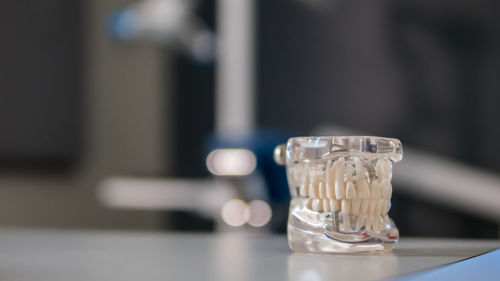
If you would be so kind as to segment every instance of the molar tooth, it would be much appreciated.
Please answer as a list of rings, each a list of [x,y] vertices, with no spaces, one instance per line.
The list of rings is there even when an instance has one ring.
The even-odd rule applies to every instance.
[[[357,193],[354,184],[350,181],[349,181],[346,186],[346,198],[348,199],[352,199],[357,198]]]
[[[379,181],[373,181],[371,184],[371,193],[370,191],[371,198],[377,198],[381,197],[381,193],[380,186],[381,188]]]
[[[316,211],[322,211],[323,209],[323,205],[322,207],[323,200],[319,199],[314,199],[312,203],[313,210]]]
[[[354,214],[358,214],[360,213],[361,203],[361,199],[353,199],[351,202],[351,212]]]
[[[330,204],[330,200],[326,199],[323,199],[323,208],[325,212],[329,212],[331,211]]]
[[[358,197],[362,198],[366,198],[370,197],[370,187],[366,179],[361,179],[356,181],[356,188],[358,196]]]
[[[382,197],[385,198],[389,199],[391,197],[392,193],[392,186],[387,180],[383,180],[381,183],[381,185]]]
[[[389,210],[390,210],[391,206],[391,204],[390,200],[386,200],[388,199],[384,200],[384,204],[382,213],[385,217],[387,215]]]
[[[324,183],[323,182],[319,182],[318,188],[318,192],[319,198],[324,199],[322,198],[326,198],[326,188]]]
[[[332,199],[330,201],[330,210],[333,212],[339,211],[340,209],[340,205],[338,200]]]

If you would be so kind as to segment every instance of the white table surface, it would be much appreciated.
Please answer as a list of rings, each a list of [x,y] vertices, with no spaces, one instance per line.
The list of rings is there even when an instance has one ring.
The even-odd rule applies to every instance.
[[[320,255],[293,253],[289,250],[284,236],[229,234],[220,235],[205,234],[118,232],[65,231],[41,230],[0,230],[0,280],[24,281],[89,280],[123,281],[132,280],[320,280],[375,280],[406,276],[411,273],[464,259],[500,247],[500,241],[415,239],[402,238],[398,248],[390,255]]]

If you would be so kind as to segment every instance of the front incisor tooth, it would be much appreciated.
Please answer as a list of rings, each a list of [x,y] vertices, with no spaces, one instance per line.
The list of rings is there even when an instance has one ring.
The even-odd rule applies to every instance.
[[[361,179],[356,181],[356,188],[357,194],[359,198],[366,198],[370,197],[370,188],[369,184],[366,179]]]
[[[326,199],[323,199],[323,208],[325,212],[329,212],[331,211],[330,204],[330,200]]]
[[[326,188],[324,183],[323,182],[319,182],[318,188],[318,192],[319,198],[323,199],[326,198]]]
[[[352,182],[348,182],[346,186],[346,198],[348,199],[352,199],[357,198],[357,193],[354,184]]]
[[[314,199],[312,203],[312,208],[314,211],[318,211],[318,212],[323,210],[323,200],[319,199]]]
[[[371,184],[371,190],[370,192],[371,198],[379,198],[381,197],[380,182],[375,180]]]
[[[340,205],[338,200],[332,199],[330,201],[330,210],[333,212],[339,211],[340,209]]]
[[[375,212],[375,211],[377,203],[378,200],[376,199],[369,199],[368,212],[368,213],[370,216],[376,213]]]
[[[361,209],[360,213],[363,215],[367,215],[368,214],[368,210],[370,203],[371,199],[362,199],[361,202]]]
[[[361,203],[361,199],[353,199],[351,202],[351,213],[354,214],[358,214],[360,213]]]

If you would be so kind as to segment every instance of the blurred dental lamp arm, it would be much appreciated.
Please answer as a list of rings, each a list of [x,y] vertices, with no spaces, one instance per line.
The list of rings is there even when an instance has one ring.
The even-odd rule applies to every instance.
[[[119,209],[156,210],[156,211],[175,210],[194,211],[204,215],[214,217],[219,211],[224,202],[236,197],[236,195],[231,187],[216,183],[214,179],[200,180],[163,179],[128,177],[111,177],[102,181],[97,187],[97,196],[100,202],[105,206],[110,208]]]
[[[398,189],[422,198],[457,209],[463,210],[481,217],[500,222],[500,176],[493,173],[425,152],[406,145],[404,147],[405,159],[394,167],[396,176],[393,180]],[[314,129],[314,135],[364,135],[364,133],[336,126],[325,126]]]
[[[394,178],[394,182],[409,193],[424,197],[430,201],[441,203],[496,221],[500,221],[500,178],[498,175],[470,166],[411,148],[405,148],[405,161],[401,161],[400,165],[395,168],[397,177]]]

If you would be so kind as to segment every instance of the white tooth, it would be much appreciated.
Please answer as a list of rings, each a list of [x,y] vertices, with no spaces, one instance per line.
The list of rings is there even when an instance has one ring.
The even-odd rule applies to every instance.
[[[312,204],[314,199],[309,198],[308,200],[307,198],[306,204],[306,208],[313,210],[312,209],[312,205],[314,204]]]
[[[362,179],[356,182],[356,188],[358,196],[358,197],[362,198],[366,198],[370,197],[370,187],[366,179]]]
[[[386,200],[388,199],[384,200],[384,204],[382,213],[385,217],[387,215],[391,207],[391,203],[390,200]]]
[[[323,199],[326,198],[326,188],[324,183],[323,182],[319,182],[318,188],[318,192],[319,198]]]
[[[326,199],[323,199],[323,208],[325,212],[329,212],[331,211],[330,204],[330,200]]]
[[[377,215],[382,215],[385,201],[384,199],[374,199],[376,200],[376,204],[375,213]]]
[[[330,202],[330,210],[333,212],[339,211],[340,209],[339,201],[334,199],[331,199]]]
[[[358,214],[360,213],[361,203],[361,199],[353,199],[351,202],[351,212],[354,214]]]
[[[390,198],[392,194],[392,186],[387,180],[383,180],[381,183],[381,189],[382,197],[385,198]]]
[[[317,183],[315,182],[311,182],[309,185],[309,196],[312,198],[318,198],[317,185]]]
[[[300,187],[299,194],[300,196],[305,197],[308,195],[308,187],[307,187],[303,185]]]
[[[336,180],[335,183],[335,196],[337,199],[341,199],[345,197],[345,187],[344,182],[340,180]]]
[[[323,205],[322,207],[323,200],[318,199],[314,199],[312,203],[313,210],[316,211],[322,211],[323,209]]]
[[[326,183],[326,197],[329,199],[335,198],[334,191],[333,192],[334,188],[334,185],[330,183]]]
[[[370,192],[371,198],[377,198],[381,197],[380,183],[377,181],[373,181],[371,184],[371,190]]]
[[[368,215],[371,216],[375,214],[375,210],[377,203],[377,199],[369,199],[368,211]]]
[[[350,181],[349,181],[346,186],[346,198],[348,199],[352,199],[357,198],[357,193],[354,184]]]
[[[341,209],[343,214],[349,214],[351,211],[351,200],[349,200],[343,199],[341,205]]]
[[[326,180],[325,178],[326,184],[326,197],[329,199],[334,198],[333,195],[333,191],[335,179],[335,172],[332,166],[334,164],[332,163],[327,163],[326,166]]]
[[[363,215],[367,215],[368,213],[369,206],[370,204],[370,200],[372,199],[362,199],[361,202],[361,214]]]

